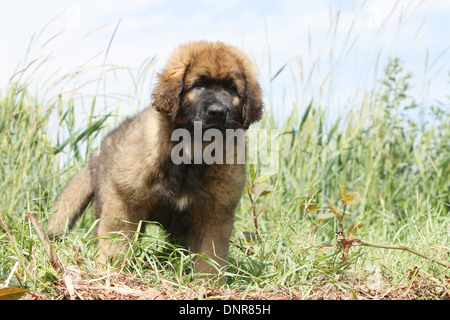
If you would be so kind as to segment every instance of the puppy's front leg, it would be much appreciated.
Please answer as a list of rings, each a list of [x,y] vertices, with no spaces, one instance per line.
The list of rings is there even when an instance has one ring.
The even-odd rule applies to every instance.
[[[124,256],[132,241],[135,235],[140,222],[143,218],[139,211],[129,206],[116,194],[110,193],[102,195],[96,205],[95,210],[96,216],[99,220],[95,230],[95,235],[96,241],[99,245],[99,255],[98,260],[103,263],[120,261]]]
[[[194,270],[197,273],[207,274],[210,277],[214,279],[219,277],[219,284],[224,286],[225,282],[224,278],[219,276],[219,274],[227,264],[229,249],[229,245],[233,224],[233,219],[227,219],[229,220],[221,224],[214,223],[212,224],[205,224],[190,231],[187,238],[187,244],[190,250],[194,253],[203,254],[211,258],[215,261],[216,265],[212,264],[205,259],[199,258],[195,261]]]

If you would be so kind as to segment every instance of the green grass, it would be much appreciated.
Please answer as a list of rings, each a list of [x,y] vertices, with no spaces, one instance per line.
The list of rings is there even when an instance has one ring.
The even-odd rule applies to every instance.
[[[201,280],[193,278],[189,268],[193,258],[186,250],[167,243],[163,231],[156,225],[150,226],[128,252],[124,263],[116,267],[117,275],[110,278],[117,285],[124,284],[132,288],[153,288],[171,298],[277,297],[307,299],[369,298],[374,299],[448,299],[448,270],[430,260],[424,259],[405,251],[366,247],[352,247],[346,261],[342,261],[335,234],[340,228],[337,219],[319,221],[318,214],[328,213],[327,203],[340,205],[340,183],[360,194],[360,202],[350,208],[344,219],[344,225],[365,224],[352,234],[367,241],[407,246],[434,258],[449,262],[450,142],[450,100],[436,102],[432,107],[420,105],[411,93],[410,84],[413,75],[404,70],[401,59],[392,58],[372,91],[362,93],[362,100],[351,102],[351,111],[332,117],[325,111],[327,106],[315,99],[296,109],[284,120],[275,119],[269,107],[260,127],[280,129],[279,171],[265,181],[274,190],[258,199],[256,204],[266,203],[255,230],[252,202],[245,191],[238,207],[228,269],[226,273],[227,288],[214,292]],[[41,226],[45,226],[53,200],[68,180],[84,163],[87,154],[98,142],[110,118],[116,119],[112,112],[100,112],[95,109],[96,99],[94,95],[87,121],[81,123],[75,118],[74,99],[54,99],[45,103],[23,83],[11,82],[7,91],[0,94],[0,217],[3,223],[0,228],[0,285],[26,287],[33,295],[49,299],[68,297],[65,277],[73,266],[78,266],[84,283],[105,284],[108,278],[95,264],[96,247],[92,241],[93,208],[88,209],[70,235],[53,245],[53,252],[62,269],[56,269],[26,212],[30,211],[36,216]],[[307,201],[317,203],[319,211],[307,212],[302,207]],[[109,298],[93,295],[79,287],[77,292],[84,297]],[[374,289],[369,283],[377,276],[379,286]],[[285,65],[273,78],[286,71]],[[49,133],[56,126],[58,135]],[[249,172],[248,184],[253,180]]]

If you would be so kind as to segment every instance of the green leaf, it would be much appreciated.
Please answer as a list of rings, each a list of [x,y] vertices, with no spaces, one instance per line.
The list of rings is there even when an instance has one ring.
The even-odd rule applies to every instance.
[[[289,62],[285,64],[275,73],[275,75],[269,80],[272,82],[285,68],[288,64]]]
[[[320,209],[318,205],[315,201],[316,200],[312,199],[308,198],[310,199],[304,199],[302,200],[302,204],[300,205],[300,209],[301,211],[305,211],[309,213],[312,212],[317,211]]]
[[[63,150],[65,146],[69,144],[73,147],[79,142],[85,140],[90,137],[99,132],[104,126],[104,122],[111,116],[108,114],[103,116],[98,120],[94,122],[84,130],[79,130],[68,138],[63,142],[54,147],[52,151],[54,155],[58,154]]]
[[[345,202],[348,207],[357,204],[360,200],[360,196],[358,192],[354,191],[349,191],[351,192],[347,192],[342,198],[341,201]]]
[[[271,185],[267,183],[260,183],[255,185],[252,191],[258,199],[258,197],[260,197],[264,196],[274,191],[274,186]]]
[[[349,232],[351,232],[356,229],[361,229],[364,225],[365,224],[360,224],[354,225],[354,224],[352,225],[347,228]]]
[[[256,176],[256,172],[255,165],[253,164],[249,164],[250,175],[252,183],[255,181]]]
[[[327,206],[329,210],[331,210],[333,214],[337,217],[340,217],[342,215],[339,211],[339,209],[336,205],[328,203],[325,205]]]
[[[319,222],[325,221],[335,217],[336,216],[332,213],[319,213],[321,214],[317,214],[316,218],[317,218]]]
[[[313,102],[312,98],[304,113],[302,117],[300,125],[298,131],[300,132],[309,114],[312,107]]]
[[[342,198],[343,196],[344,198],[344,196],[346,193],[346,188],[344,184],[340,183],[339,186],[339,190]]]
[[[255,184],[259,184],[262,183],[267,180],[272,176],[276,173],[275,172],[271,172],[269,173],[260,175],[257,179],[256,177]]]

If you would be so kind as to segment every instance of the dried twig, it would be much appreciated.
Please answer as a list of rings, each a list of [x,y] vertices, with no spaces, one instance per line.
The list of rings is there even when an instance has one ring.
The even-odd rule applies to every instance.
[[[349,250],[352,246],[364,246],[378,248],[388,249],[401,250],[406,251],[419,256],[428,260],[434,261],[440,265],[450,269],[450,263],[446,261],[440,260],[429,256],[415,250],[403,245],[396,245],[380,243],[366,241],[361,239],[350,236],[351,237],[345,238],[340,232],[336,234],[336,238],[338,242],[343,248],[343,255],[342,260],[345,260],[348,254]]]

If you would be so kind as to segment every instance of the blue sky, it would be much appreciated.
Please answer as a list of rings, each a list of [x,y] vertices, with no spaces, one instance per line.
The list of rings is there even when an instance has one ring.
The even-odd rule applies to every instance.
[[[142,100],[137,101],[144,107],[148,100],[155,72],[161,69],[170,52],[179,44],[191,40],[219,40],[238,46],[248,53],[258,66],[267,104],[273,107],[275,114],[286,115],[296,102],[301,110],[312,97],[327,108],[340,111],[348,107],[354,96],[372,88],[389,56],[399,56],[404,60],[405,68],[415,73],[414,94],[425,102],[442,101],[449,91],[450,49],[450,0],[411,1],[370,0],[312,1],[299,0],[269,1],[214,1],[210,0],[184,1],[141,0],[111,1],[0,0],[0,87],[3,92],[9,78],[19,66],[24,66],[36,58],[49,60],[37,71],[32,73],[37,63],[27,73],[37,89],[51,86],[50,96],[62,91],[77,91],[81,95],[98,94],[98,78],[102,73],[106,78],[101,84],[101,90],[106,96],[113,94],[134,95],[132,82],[138,76],[128,69],[110,71],[102,67],[109,42],[117,25],[119,25],[106,59],[106,63],[135,70],[149,57],[156,57],[156,61],[141,89]],[[53,80],[67,74],[72,70],[82,70],[78,78],[52,84]],[[284,65],[284,71],[271,83],[270,79]],[[121,104],[121,112],[129,112],[124,100]],[[34,44],[26,55],[32,36]],[[93,85],[77,86],[93,80]]]

